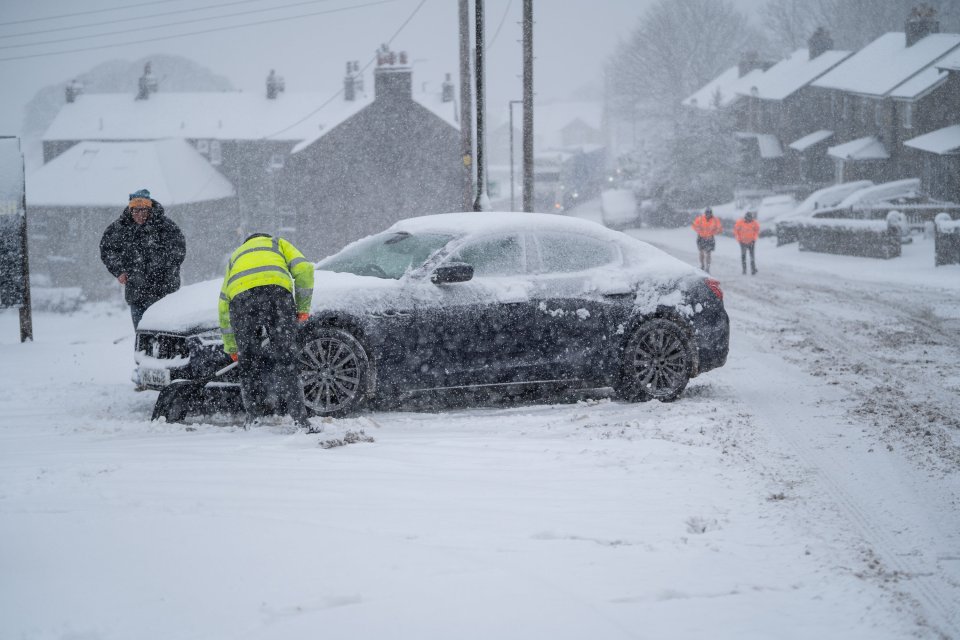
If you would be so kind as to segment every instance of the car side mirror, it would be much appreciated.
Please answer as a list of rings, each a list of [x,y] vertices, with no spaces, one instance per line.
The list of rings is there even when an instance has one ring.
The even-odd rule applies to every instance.
[[[471,280],[474,274],[474,270],[473,266],[465,263],[450,263],[440,266],[435,269],[431,275],[431,282],[434,284],[440,284],[464,282]]]

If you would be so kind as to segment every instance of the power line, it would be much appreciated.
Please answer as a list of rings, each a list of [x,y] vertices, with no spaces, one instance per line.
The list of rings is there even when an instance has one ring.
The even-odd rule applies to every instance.
[[[51,20],[70,17],[115,11],[144,6],[159,4],[167,4],[171,2],[177,2],[182,0],[153,0],[153,1],[127,5],[119,7],[107,8],[66,14],[62,14],[51,16],[4,22],[0,23],[1,26]]]
[[[503,27],[513,0],[509,0],[500,21],[496,31],[488,46],[488,51],[492,48],[498,37]]]
[[[50,52],[0,58],[0,62],[46,57],[59,55],[135,45],[146,43],[236,29],[280,22],[315,16],[335,13],[391,3],[398,0],[378,0],[374,2],[327,10],[272,19],[208,29],[151,38],[143,38],[135,40],[96,46]]]
[[[271,138],[285,132],[294,127],[302,123],[320,111],[336,99],[341,96],[343,92],[343,87],[336,92],[327,100],[318,107],[297,121],[291,124],[286,127],[264,137],[265,138]],[[395,31],[386,42],[387,45],[392,44],[393,40],[400,34],[421,9],[427,0],[421,0],[417,6],[406,19]],[[377,57],[375,53],[361,69],[361,73],[367,70]]]
[[[154,25],[149,26],[151,30],[196,23],[235,17],[272,11],[282,9],[316,4],[331,1],[329,0],[304,0],[299,2],[271,7],[251,10],[211,17],[197,18]],[[0,49],[21,48],[86,39],[130,33],[128,29],[118,30],[119,31],[104,32],[74,37],[20,44],[0,46]]]
[[[170,11],[111,20],[92,22],[81,24],[34,31],[0,35],[0,39],[21,37],[79,29],[141,20],[172,15],[203,11],[205,10],[243,4],[248,4],[263,1],[261,0],[237,0],[237,1],[186,9],[181,9],[174,11]]]

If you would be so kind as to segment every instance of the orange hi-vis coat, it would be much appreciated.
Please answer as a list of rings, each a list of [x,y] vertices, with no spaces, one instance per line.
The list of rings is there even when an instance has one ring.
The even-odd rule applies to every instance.
[[[722,232],[722,224],[716,216],[708,220],[705,215],[700,215],[693,222],[692,227],[701,238],[712,238]]]
[[[758,238],[760,229],[758,221],[752,220],[749,222],[743,219],[739,219],[736,223],[734,229],[734,235],[737,241],[742,244],[747,244],[755,242]]]

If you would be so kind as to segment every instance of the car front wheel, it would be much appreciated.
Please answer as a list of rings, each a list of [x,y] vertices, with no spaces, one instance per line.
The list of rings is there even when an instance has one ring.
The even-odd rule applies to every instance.
[[[655,399],[665,402],[673,401],[681,394],[689,381],[691,358],[690,349],[685,331],[673,321],[661,318],[655,318],[642,323],[630,337],[625,348],[619,393],[627,401],[644,401]]]
[[[358,340],[347,331],[334,327],[322,327],[311,332],[298,356],[300,376],[303,385],[305,405],[313,414],[321,416],[338,416],[358,411],[367,398],[367,387],[371,369],[367,352]]]

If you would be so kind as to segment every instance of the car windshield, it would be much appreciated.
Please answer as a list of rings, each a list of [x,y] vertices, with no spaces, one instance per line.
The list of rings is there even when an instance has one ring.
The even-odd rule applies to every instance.
[[[432,255],[447,244],[454,236],[438,234],[413,234],[406,232],[389,232],[368,237],[321,261],[317,268],[321,270],[350,273],[365,276],[373,276],[386,279],[398,279],[411,269],[419,267]]]

